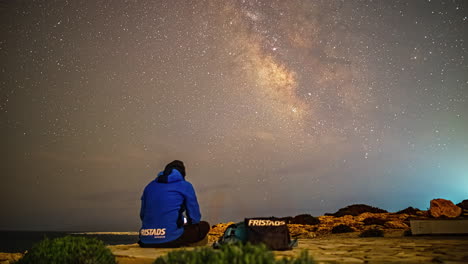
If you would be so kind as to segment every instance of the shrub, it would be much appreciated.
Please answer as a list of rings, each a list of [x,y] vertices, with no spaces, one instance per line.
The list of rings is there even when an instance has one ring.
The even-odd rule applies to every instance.
[[[384,231],[380,229],[374,228],[370,229],[369,229],[362,232],[361,233],[359,236],[362,237],[383,237],[384,235]]]
[[[387,220],[379,218],[373,217],[369,217],[363,220],[365,226],[366,225],[379,225],[383,226],[387,221]]]
[[[252,245],[248,243],[246,245],[240,244],[223,245],[219,250],[214,250],[210,248],[197,248],[193,250],[181,250],[169,252],[166,256],[159,257],[154,263],[157,264],[226,264],[234,263],[241,264],[254,264],[258,263],[269,264],[311,264],[315,262],[308,256],[307,251],[301,253],[299,257],[295,259],[288,259],[284,258],[280,260],[276,260],[272,252],[268,250],[265,245]]]
[[[456,205],[464,210],[468,210],[468,199],[467,199],[465,200],[464,200],[461,202]]]
[[[334,234],[341,233],[347,233],[354,232],[354,229],[347,225],[341,224],[339,225],[338,225],[332,228],[331,232]]]
[[[105,246],[103,242],[95,238],[91,238],[72,236],[65,236],[67,237],[56,238],[51,240],[47,238],[36,244],[16,263],[21,264],[116,264],[115,258],[109,249]]]
[[[316,225],[320,224],[320,220],[316,217],[311,216],[313,215],[307,214],[300,214],[302,215],[298,215],[291,219],[290,223],[292,224],[311,225]]]

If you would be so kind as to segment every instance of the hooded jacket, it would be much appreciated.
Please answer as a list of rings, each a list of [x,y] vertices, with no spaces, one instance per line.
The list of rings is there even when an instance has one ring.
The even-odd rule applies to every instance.
[[[196,224],[200,222],[201,216],[197,199],[192,184],[186,181],[181,173],[176,169],[172,169],[169,175],[160,171],[157,178],[151,182],[145,187],[141,200],[141,206],[140,217],[142,221],[142,226],[140,230],[140,242],[147,244],[156,244],[170,242],[180,237],[184,233],[183,222],[183,213],[186,213],[188,223]]]

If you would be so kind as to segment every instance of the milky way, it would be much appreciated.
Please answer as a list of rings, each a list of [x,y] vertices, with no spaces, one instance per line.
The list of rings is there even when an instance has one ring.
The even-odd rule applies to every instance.
[[[392,211],[411,206],[426,209],[430,199],[439,197],[458,201],[468,198],[468,86],[467,39],[468,7],[466,1],[219,1],[124,1],[117,3],[101,1],[67,1],[60,3],[45,1],[5,1],[0,4],[1,39],[0,44],[1,77],[0,118],[2,145],[1,210],[11,212],[0,220],[0,229],[103,230],[136,230],[139,226],[138,214],[141,191],[165,164],[175,159],[183,160],[187,167],[187,179],[193,183],[198,194],[203,216],[213,223],[256,216],[283,216],[304,213],[319,215],[353,203],[365,203]]]

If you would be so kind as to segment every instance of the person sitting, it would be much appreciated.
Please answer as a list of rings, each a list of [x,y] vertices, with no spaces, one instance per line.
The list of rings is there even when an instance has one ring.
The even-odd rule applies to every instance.
[[[165,166],[164,171],[160,172],[155,180],[151,181],[145,188],[141,200],[141,204],[140,217],[142,222],[142,226],[139,233],[139,245],[142,247],[162,247],[171,248],[185,246],[196,243],[207,242],[206,237],[210,229],[209,223],[205,221],[201,221],[201,215],[195,191],[191,183],[185,180],[186,173],[184,163],[178,160],[175,160]]]

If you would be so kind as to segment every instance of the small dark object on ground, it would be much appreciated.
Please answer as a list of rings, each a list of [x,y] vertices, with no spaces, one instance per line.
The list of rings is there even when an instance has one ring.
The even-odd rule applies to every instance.
[[[417,213],[422,210],[417,209],[419,208],[408,207],[408,208],[401,210],[395,213],[398,214],[404,214],[413,215],[417,215]]]
[[[336,213],[330,214],[331,213],[327,213],[324,215],[330,216],[341,217],[347,215],[357,216],[361,214],[366,212],[373,213],[387,213],[387,211],[379,208],[363,204],[355,204],[339,209]]]
[[[317,218],[309,214],[300,214],[302,215],[298,215],[291,219],[290,223],[292,224],[311,225],[316,225],[320,224],[320,220]]]
[[[341,224],[332,228],[331,232],[334,234],[343,233],[348,233],[356,231],[348,225]]]
[[[384,235],[384,231],[380,229],[374,228],[373,229],[369,229],[362,232],[361,233],[359,236],[362,237],[383,237]]]
[[[387,220],[379,218],[374,217],[370,217],[363,220],[365,226],[366,225],[378,225],[383,226],[387,221]]]

